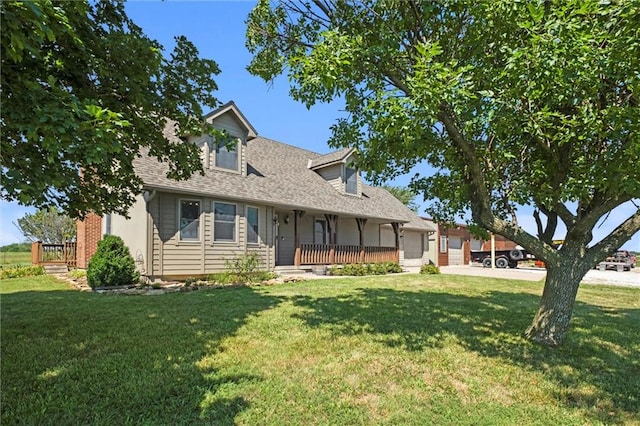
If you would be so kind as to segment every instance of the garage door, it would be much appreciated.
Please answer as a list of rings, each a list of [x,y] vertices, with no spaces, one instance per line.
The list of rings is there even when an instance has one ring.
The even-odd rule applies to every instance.
[[[423,236],[421,233],[405,231],[403,239],[404,249],[404,258],[406,266],[420,266],[422,261],[423,247]]]
[[[448,244],[449,242],[449,265],[460,265],[464,264],[462,245],[462,237],[449,237]]]

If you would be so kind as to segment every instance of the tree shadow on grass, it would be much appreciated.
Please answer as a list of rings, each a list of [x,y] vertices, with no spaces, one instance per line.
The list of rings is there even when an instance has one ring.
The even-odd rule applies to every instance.
[[[610,411],[623,410],[630,414],[640,412],[640,351],[637,337],[640,326],[640,309],[619,309],[614,311],[609,308],[577,302],[570,334],[564,345],[557,349],[546,348],[530,343],[521,336],[530,323],[538,307],[539,297],[531,294],[494,291],[478,297],[424,291],[420,292],[385,289],[360,288],[354,293],[332,297],[316,298],[307,296],[294,298],[294,303],[304,309],[304,313],[297,316],[311,326],[326,328],[337,334],[352,335],[366,333],[382,344],[414,351],[442,347],[446,339],[453,339],[467,349],[488,357],[499,357],[511,363],[540,371],[566,389],[566,393],[556,396],[561,403],[575,407],[596,406],[600,395],[582,395],[570,389],[579,383],[589,383],[615,403],[615,407],[595,408],[597,421],[619,422],[618,414]]]
[[[249,318],[280,303],[278,297],[263,294],[250,288],[236,288],[157,296],[135,296],[101,295],[64,291],[11,293],[2,296],[2,423],[55,424],[204,424],[231,425],[238,414],[248,408],[249,402],[242,397],[241,387],[262,378],[248,374],[230,374],[220,371],[208,359],[220,350],[222,340],[235,334]]]

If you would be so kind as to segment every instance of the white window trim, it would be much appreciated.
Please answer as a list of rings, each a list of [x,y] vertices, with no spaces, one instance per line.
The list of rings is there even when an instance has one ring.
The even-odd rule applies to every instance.
[[[440,242],[439,247],[440,245],[439,252],[442,253],[447,253],[448,249],[448,240],[447,236],[443,235],[441,235],[440,238]]]
[[[179,244],[187,244],[191,243],[198,244],[201,242],[202,228],[203,203],[201,199],[183,198],[179,198],[177,204],[177,237]],[[197,239],[182,239],[181,234],[180,222],[181,218],[181,206],[183,201],[191,201],[199,203],[198,228],[198,234]]]
[[[353,196],[359,196],[360,191],[359,184],[359,173],[357,168],[351,167],[345,164],[343,170],[343,179],[344,185],[343,190],[346,195]],[[354,171],[354,175],[356,180],[356,189],[355,193],[349,192],[347,190],[347,169],[350,169]]]
[[[217,158],[217,152],[216,152],[218,144],[213,138],[212,140],[212,145],[211,156],[213,157],[211,163],[210,168],[213,169],[227,172],[240,174],[242,170],[242,144],[240,138],[232,135],[229,137],[236,139],[237,155],[237,160],[236,169],[232,169],[216,166]]]
[[[257,246],[261,244],[260,229],[260,208],[256,206],[251,205],[247,205],[245,208],[245,237],[247,244],[253,246]],[[257,241],[253,242],[249,241],[249,230],[250,226],[248,218],[249,217],[248,212],[249,209],[253,209],[257,210],[257,218],[258,224]]]
[[[211,234],[212,244],[233,245],[238,244],[238,224],[239,220],[238,208],[238,204],[231,202],[219,200],[213,200],[211,206],[211,213],[212,227]],[[234,234],[234,240],[215,240],[215,203],[219,203],[223,204],[234,205],[235,207]]]

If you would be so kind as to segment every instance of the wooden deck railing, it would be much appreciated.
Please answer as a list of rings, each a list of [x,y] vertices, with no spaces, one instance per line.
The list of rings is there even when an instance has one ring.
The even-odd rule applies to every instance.
[[[394,247],[381,247],[367,246],[361,247],[357,245],[337,245],[315,244],[301,244],[301,249],[300,264],[305,265],[323,265],[338,264],[361,263],[392,262],[399,262],[399,251]]]
[[[62,244],[47,244],[38,241],[32,243],[31,251],[32,257],[32,263],[36,265],[51,264],[66,264],[74,268],[77,264],[76,257],[76,252],[77,246],[76,242],[66,242]]]

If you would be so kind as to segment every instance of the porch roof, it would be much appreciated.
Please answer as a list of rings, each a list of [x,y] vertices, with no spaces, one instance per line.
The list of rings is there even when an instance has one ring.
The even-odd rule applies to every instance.
[[[324,156],[317,153],[258,136],[247,142],[246,148],[247,168],[247,176],[214,169],[204,171],[206,175],[194,174],[188,181],[176,181],[166,178],[168,167],[154,158],[144,155],[135,161],[136,171],[143,180],[146,188],[198,195],[207,197],[228,199],[270,205],[292,209],[320,211],[341,216],[361,217],[387,223],[398,222],[406,224],[413,229],[429,232],[434,230],[414,213],[387,191],[381,188],[363,185],[362,196],[342,194],[320,175],[308,168],[309,162]]]

